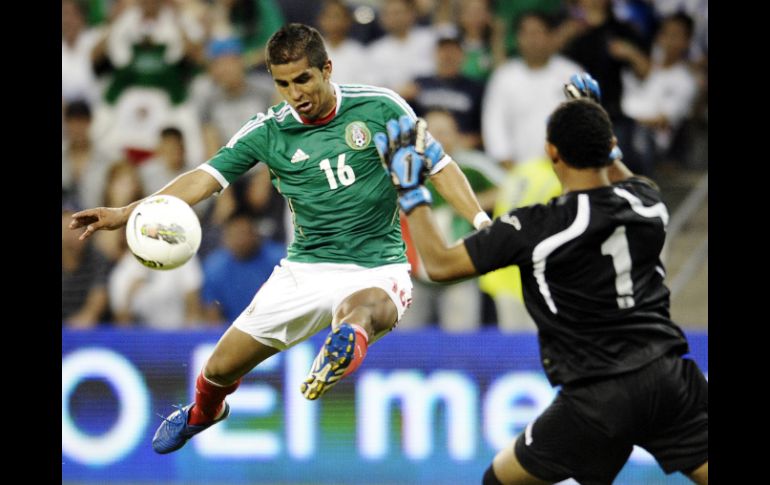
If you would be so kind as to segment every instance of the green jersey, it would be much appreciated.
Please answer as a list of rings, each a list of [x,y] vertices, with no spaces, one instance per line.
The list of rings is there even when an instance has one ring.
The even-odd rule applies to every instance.
[[[225,187],[260,161],[269,167],[273,185],[286,199],[293,216],[294,238],[288,249],[288,260],[300,262],[320,262],[351,263],[366,267],[406,262],[405,247],[401,234],[396,192],[380,159],[372,139],[375,132],[386,132],[386,121],[406,114],[415,118],[414,112],[403,99],[391,90],[363,85],[333,85],[337,99],[336,115],[326,124],[305,124],[285,101],[254,117],[246,123],[214,157],[201,167],[214,176]]]

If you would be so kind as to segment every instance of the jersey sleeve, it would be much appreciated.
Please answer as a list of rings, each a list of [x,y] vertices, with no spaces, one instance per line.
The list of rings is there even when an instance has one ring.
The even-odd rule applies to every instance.
[[[653,180],[643,176],[636,175],[613,185],[623,188],[631,189],[632,192],[642,194],[648,203],[662,202],[662,197],[659,186]]]
[[[382,103],[382,111],[384,120],[395,118],[397,119],[404,115],[409,115],[413,120],[417,117],[411,106],[398,94],[394,91],[386,88],[374,87],[373,86],[372,91]]]
[[[547,206],[539,204],[513,210],[495,219],[491,225],[465,238],[464,243],[473,264],[479,274],[483,274],[512,265],[521,265],[532,261],[532,255],[534,248],[546,233]]]
[[[250,120],[237,132],[231,138],[212,158],[198,167],[198,169],[205,171],[214,177],[224,189],[258,163],[266,158],[265,154],[269,151],[269,128],[265,122],[267,117],[261,114]]]

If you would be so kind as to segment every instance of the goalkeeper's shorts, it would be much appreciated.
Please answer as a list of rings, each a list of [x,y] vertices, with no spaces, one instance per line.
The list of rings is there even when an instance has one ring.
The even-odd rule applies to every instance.
[[[639,445],[652,455],[666,474],[678,471],[688,473],[708,461],[708,383],[695,362],[672,353],[661,357],[641,368],[622,374],[595,378],[564,385],[548,408],[515,439],[514,452],[522,467],[534,476],[549,482],[558,482],[571,477],[582,484],[611,484],[632,453],[632,445]]]

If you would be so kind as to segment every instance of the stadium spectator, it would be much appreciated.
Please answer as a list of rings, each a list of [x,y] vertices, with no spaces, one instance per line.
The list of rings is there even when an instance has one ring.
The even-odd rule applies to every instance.
[[[436,31],[431,27],[417,27],[416,22],[415,0],[383,0],[380,11],[380,23],[387,34],[367,45],[367,54],[370,60],[366,67],[371,71],[370,78],[376,80],[377,84],[402,93],[416,77],[433,75],[436,71],[434,50],[436,41]]]
[[[692,38],[688,54],[688,60],[693,63],[700,66],[707,64],[708,50],[708,0],[654,0],[652,3],[656,13],[661,18],[666,18],[678,13],[683,13],[690,17],[693,21]]]
[[[562,90],[564,81],[574,72],[582,70],[578,65],[555,53],[553,21],[546,15],[534,11],[520,15],[516,31],[521,57],[511,59],[494,71],[487,86],[482,109],[482,129],[485,151],[508,169],[519,163],[545,156],[543,145],[547,115],[563,100]]]
[[[129,203],[134,200],[144,197],[145,193],[138,167],[125,160],[120,160],[111,165],[106,175],[105,184],[102,196],[103,204],[107,206],[121,206]],[[109,262],[111,270],[125,254],[127,250],[127,245],[125,237],[125,232],[121,231],[108,232],[104,231],[96,235],[94,243]]]
[[[518,44],[515,26],[520,25],[522,16],[531,12],[536,12],[548,17],[555,17],[560,15],[565,5],[576,0],[517,0],[515,1],[494,1],[494,14],[501,24],[503,31],[503,41],[505,54],[509,57],[516,57],[521,55]]]
[[[185,167],[185,152],[183,134],[177,127],[166,127],[161,130],[159,143],[155,151],[155,156],[143,162],[139,167],[139,171],[145,193],[154,193],[163,187],[167,182],[183,172]]]
[[[204,160],[203,145],[200,133],[201,128],[189,96],[190,81],[204,60],[202,44],[204,32],[200,24],[189,15],[180,13],[174,3],[160,0],[141,0],[134,4],[126,7],[109,26],[105,49],[106,60],[112,68],[104,94],[104,102],[95,107],[94,129],[99,138],[114,157],[127,157],[132,161],[138,163],[149,157],[158,141],[158,135],[163,126],[175,125],[185,133],[189,161],[195,166]]]
[[[411,101],[418,116],[423,116],[430,110],[442,109],[451,112],[459,129],[460,145],[469,148],[478,148],[481,143],[481,107],[484,94],[484,84],[464,76],[461,72],[464,56],[460,40],[457,36],[441,35],[436,43],[435,56],[437,70],[435,75],[416,78],[409,88],[404,90],[405,98]]]
[[[197,256],[178,268],[162,271],[155,270],[142,265],[129,251],[125,251],[115,267],[110,273],[108,287],[110,304],[116,324],[123,326],[140,326],[160,330],[173,330],[201,326],[204,320],[200,298],[200,291],[203,281],[203,274],[200,262]]]
[[[632,138],[635,122],[622,111],[621,102],[623,93],[622,72],[625,68],[633,69],[636,75],[642,78],[646,76],[649,66],[648,52],[649,46],[631,24],[618,20],[613,13],[611,0],[576,0],[574,7],[570,11],[572,16],[559,26],[556,37],[558,45],[563,47],[562,53],[571,60],[579,64],[597,80],[602,88],[602,103],[611,118],[619,146],[623,149],[625,162],[631,170],[642,175],[648,175],[648,167],[642,166],[639,154],[632,142]]]
[[[107,54],[116,71],[105,95],[108,102],[115,103],[126,90],[133,86],[141,86],[158,88],[167,94],[172,104],[179,104],[186,99],[190,67],[203,62],[202,42],[203,31],[200,25],[193,19],[176,11],[171,4],[160,0],[141,0],[134,5],[126,8],[114,21],[110,28],[107,43]]]
[[[108,316],[108,298],[106,286],[109,267],[107,260],[94,246],[92,241],[80,241],[78,235],[69,229],[73,214],[77,212],[71,204],[62,206],[62,326],[69,328],[83,329],[94,327]]]
[[[264,52],[265,45],[271,34],[284,24],[285,20],[278,1],[274,0],[213,0],[208,15],[208,32],[211,40],[237,38],[243,47],[243,63],[247,70],[251,70],[264,64],[265,57]]]
[[[62,0],[62,98],[65,104],[78,100],[87,100],[90,105],[97,101],[99,94],[99,89],[92,66],[91,52],[99,41],[102,34],[96,29],[87,28],[83,9],[76,0]]]
[[[110,157],[95,141],[91,134],[92,114],[89,106],[84,100],[77,100],[69,103],[66,107],[64,113],[64,139],[62,145],[62,194],[82,207],[87,207],[103,205],[103,190],[108,169],[112,163]]]
[[[199,113],[205,139],[206,153],[207,157],[213,156],[243,124],[247,120],[255,113],[264,112],[272,103],[274,92],[271,79],[268,74],[255,72],[247,73],[242,56],[243,52],[243,45],[237,38],[214,39],[207,44],[207,58],[209,63],[207,74],[197,81],[193,94]]]
[[[682,124],[692,113],[697,90],[697,83],[686,58],[693,31],[693,21],[688,15],[679,13],[663,19],[654,44],[651,67],[647,76],[641,79],[632,73],[626,71],[623,76],[624,88],[622,107],[625,113],[637,122],[632,139],[641,159],[641,165],[645,167],[648,173],[652,173],[657,162],[669,156],[673,141],[679,133]]]
[[[343,83],[359,83],[368,84],[377,80],[371,80],[371,74],[367,65],[369,61],[367,56],[365,47],[358,41],[349,36],[353,21],[352,14],[348,6],[341,0],[324,0],[317,19],[318,28],[325,40],[329,57],[334,60],[333,81]]]
[[[664,284],[665,271],[660,260],[669,215],[656,185],[651,180],[635,176],[620,160],[607,157],[616,141],[608,114],[593,100],[577,99],[562,103],[549,118],[547,129],[547,152],[563,188],[563,195],[548,204],[516,209],[494,220],[493,224],[448,247],[434,224],[427,191],[413,175],[420,172],[422,160],[410,146],[403,147],[404,133],[391,133],[391,145],[402,146],[387,160],[396,185],[401,188],[400,201],[411,201],[408,218],[414,240],[431,277],[440,281],[453,281],[517,263],[521,269],[525,302],[537,325],[541,362],[551,385],[560,387],[553,402],[507,447],[499,452],[483,476],[484,485],[555,483],[571,478],[581,483],[612,483],[637,444],[651,453],[666,473],[681,472],[698,484],[708,484],[708,383],[694,361],[688,358],[689,346],[683,331],[669,319],[669,291]]]
[[[235,209],[246,211],[258,220],[259,232],[262,236],[280,243],[287,243],[293,232],[290,211],[284,199],[271,183],[271,177],[269,169],[264,166],[258,166],[248,175],[233,184],[232,195],[235,199]]]
[[[687,55],[687,59],[697,83],[697,90],[691,119],[687,120],[680,129],[679,137],[675,137],[670,148],[670,156],[677,161],[683,161],[687,167],[696,168],[707,168],[708,164],[708,0],[655,0],[653,4],[658,15],[662,18],[666,18],[678,13],[683,13],[689,16],[693,21],[692,38]]]
[[[505,27],[502,21],[494,16],[490,6],[490,0],[466,0],[458,3],[457,26],[465,55],[461,71],[463,75],[481,82],[486,82],[494,69],[504,62],[506,57],[504,42]]]
[[[223,246],[209,254],[203,265],[204,278],[202,297],[207,320],[214,322],[234,321],[249,304],[257,291],[269,277],[282,258],[286,256],[286,245],[263,238],[260,234],[255,220],[247,212],[237,212],[231,216],[224,226]]]
[[[270,172],[268,168],[257,164],[253,169],[229,186],[230,190],[225,191],[215,200],[207,199],[198,205],[212,202],[201,218],[201,223],[203,227],[203,239],[198,253],[203,259],[222,244],[223,229],[227,220],[235,214],[241,212],[248,213],[256,222],[259,234],[263,237],[284,245],[288,243],[293,230],[290,211],[284,199],[271,183]]]
[[[653,39],[659,25],[659,19],[656,13],[654,4],[656,0],[614,0],[612,5],[615,16],[620,20],[629,24],[639,33],[644,44],[648,45],[652,44]]]

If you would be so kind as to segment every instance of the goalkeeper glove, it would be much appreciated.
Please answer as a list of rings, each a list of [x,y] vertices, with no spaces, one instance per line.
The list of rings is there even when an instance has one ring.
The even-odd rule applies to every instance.
[[[601,104],[601,90],[597,81],[588,73],[585,72],[580,74],[573,74],[570,78],[570,82],[564,85],[563,90],[565,95],[568,100],[586,98],[590,99]],[[620,148],[616,145],[611,151],[609,156],[610,160],[622,160],[623,154]]]
[[[564,85],[563,90],[565,95],[568,100],[573,99],[587,98],[601,104],[601,91],[598,83],[589,73],[582,73],[580,74],[573,74],[570,78],[570,82]]]
[[[406,214],[410,213],[416,206],[432,204],[432,198],[428,189],[423,184],[429,173],[434,161],[440,160],[444,153],[440,144],[433,140],[427,143],[427,123],[421,118],[415,120],[405,115],[398,120],[392,119],[386,123],[387,134],[378,132],[374,137],[374,142],[383,163],[390,175],[393,184],[399,193],[399,205]]]

